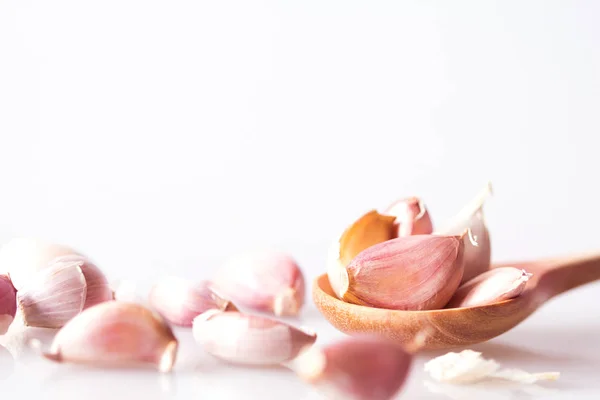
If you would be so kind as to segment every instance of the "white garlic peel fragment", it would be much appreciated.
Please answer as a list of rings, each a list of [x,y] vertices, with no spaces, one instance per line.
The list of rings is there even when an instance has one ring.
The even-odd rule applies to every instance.
[[[459,353],[451,352],[435,358],[425,363],[424,370],[430,374],[432,378],[439,382],[458,384],[466,384],[473,383],[492,378],[508,380],[523,383],[534,383],[541,380],[557,380],[561,374],[557,372],[529,373],[516,369],[500,369],[500,365],[495,360],[483,358],[481,353],[471,350],[465,350]]]

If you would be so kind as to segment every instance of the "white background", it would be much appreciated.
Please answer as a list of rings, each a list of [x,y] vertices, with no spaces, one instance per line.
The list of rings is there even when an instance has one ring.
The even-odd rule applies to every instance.
[[[275,247],[292,252],[311,279],[324,269],[325,250],[333,235],[364,210],[383,206],[398,197],[419,195],[427,202],[436,224],[451,216],[490,179],[496,192],[486,207],[495,260],[525,259],[600,248],[596,226],[600,218],[598,135],[600,128],[600,4],[592,1],[301,1],[0,1],[0,243],[18,235],[38,236],[74,246],[92,257],[112,279],[133,279],[145,286],[168,272],[196,279],[206,278],[230,255],[259,247]],[[536,318],[563,319],[562,329],[585,315],[569,307],[589,307],[586,315],[600,315],[596,300],[600,287],[593,285],[558,300]]]

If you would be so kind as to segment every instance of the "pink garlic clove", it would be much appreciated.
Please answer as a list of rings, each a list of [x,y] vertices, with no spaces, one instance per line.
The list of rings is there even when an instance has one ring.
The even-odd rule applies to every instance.
[[[163,279],[152,287],[149,296],[149,303],[156,310],[166,319],[173,324],[181,326],[191,327],[194,318],[202,313],[211,309],[215,309],[223,311],[237,311],[237,309],[232,303],[221,297],[212,290],[209,282],[203,282],[195,283],[176,277],[168,277]]]
[[[291,367],[301,379],[313,385],[330,399],[359,400],[388,400],[393,398],[403,386],[412,365],[412,355],[397,345],[373,338],[350,338],[321,348],[313,347],[302,353],[291,363]]]
[[[532,275],[524,270],[512,267],[500,267],[488,271],[468,281],[460,286],[446,307],[447,308],[469,307],[486,305],[510,299],[519,296],[524,290],[527,282]]]
[[[484,219],[483,210],[484,201],[492,194],[492,186],[489,182],[477,195],[474,199],[461,210],[446,226],[439,230],[436,234],[449,235],[461,234],[466,229],[471,229],[470,240],[465,243],[465,269],[461,284],[488,270],[491,265],[491,246],[490,235]]]
[[[260,311],[273,313],[278,316],[294,316],[298,314],[304,303],[305,293],[305,283],[303,274],[295,261],[288,255],[277,252],[256,252],[239,255],[228,260],[212,282],[212,287],[220,294],[233,301],[236,305]]]
[[[8,276],[4,275],[0,275],[0,336],[6,333],[16,314],[16,291]]]
[[[50,263],[48,267],[38,272],[29,283],[17,292],[17,303],[25,325],[30,326],[49,328],[59,328],[83,310],[102,302],[112,300],[112,293],[106,279],[100,270],[85,257],[70,255],[57,258]]]
[[[193,334],[197,342],[202,345],[207,352],[218,358],[232,363],[248,365],[277,365],[288,361],[296,357],[300,351],[314,343],[316,339],[315,333],[302,330],[276,320],[254,315],[248,315],[237,312],[225,312],[217,310],[210,310],[195,318],[193,324]]]
[[[39,239],[22,237],[13,239],[0,248],[0,271],[5,272],[9,275],[14,287],[19,290],[41,270],[47,267],[51,261],[58,257],[68,255],[79,255],[74,250],[68,247],[56,244],[48,243]]]
[[[170,372],[175,361],[178,347],[178,342],[168,324],[156,313],[139,304],[114,301],[109,301],[94,306],[84,311],[69,321],[56,335],[49,351],[43,355],[52,361],[91,364],[102,366],[141,365],[146,364],[154,365],[162,372]]]
[[[423,202],[419,199],[415,197],[411,197],[396,201],[385,210],[383,214],[396,217],[394,225],[394,237],[400,237],[423,234],[431,234],[433,231],[433,225],[428,212]]]

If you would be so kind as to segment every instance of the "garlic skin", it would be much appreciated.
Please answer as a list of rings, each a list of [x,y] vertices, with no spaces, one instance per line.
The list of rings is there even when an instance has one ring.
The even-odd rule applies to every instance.
[[[217,358],[236,364],[261,366],[276,365],[292,360],[304,349],[316,342],[316,334],[273,319],[254,315],[248,315],[237,312],[227,312],[216,310],[210,310],[195,318],[193,324],[193,334],[196,341],[203,346],[206,351]]]
[[[237,311],[237,308],[229,301],[221,297],[211,289],[209,282],[205,282],[194,283],[181,278],[173,277],[166,277],[152,287],[149,296],[149,304],[171,323],[178,326],[191,327],[195,317],[210,309],[215,309],[223,311]]]
[[[399,237],[403,237],[412,235],[429,234],[433,233],[433,225],[429,213],[424,204],[421,200],[415,197],[408,197],[410,198],[401,199],[393,203],[384,210],[383,214],[395,217],[394,230],[394,236]]]
[[[331,286],[341,289],[336,294],[346,302],[380,308],[399,310],[430,310],[444,307],[458,287],[462,277],[464,266],[464,236],[415,235],[390,240],[372,246],[361,252],[344,268],[340,268],[334,278],[338,281]]]
[[[49,328],[59,328],[83,310],[102,302],[113,300],[112,292],[106,279],[98,267],[82,256],[69,255],[56,258],[48,266],[37,273],[30,282],[17,292],[17,304],[25,325],[30,326]]]
[[[178,342],[170,327],[158,314],[139,304],[114,301],[109,301],[90,307],[69,321],[56,335],[49,351],[42,354],[52,361],[91,364],[102,366],[143,365],[154,365],[160,372],[170,372],[177,357]]]
[[[463,284],[459,287],[446,307],[449,308],[470,307],[491,304],[519,296],[524,291],[527,282],[532,275],[524,270],[512,267],[500,267],[488,271],[478,276]]]
[[[313,385],[329,399],[360,400],[388,400],[394,398],[403,386],[412,365],[412,355],[400,347],[385,341],[369,338],[351,338],[346,340],[334,343],[322,348],[313,347],[304,352],[291,363],[291,367],[301,379]]]
[[[491,246],[489,230],[486,225],[483,213],[483,206],[488,197],[492,195],[492,184],[488,182],[486,186],[444,227],[434,233],[444,235],[455,235],[463,233],[467,229],[471,229],[471,240],[465,244],[465,271],[461,283],[463,283],[488,270],[491,265]]]
[[[68,247],[61,245],[49,243],[39,239],[33,238],[19,237],[13,239],[7,243],[0,247],[0,271],[8,274],[14,287],[19,290],[34,276],[41,270],[47,267],[50,262],[57,257],[69,255],[80,255],[75,251]]]
[[[298,315],[305,301],[305,282],[303,274],[296,262],[288,255],[278,252],[263,251],[243,254],[230,258],[220,270],[212,281],[212,286],[215,291],[234,302],[238,306],[275,314],[277,316],[294,316]]]
[[[16,314],[16,291],[8,276],[4,275],[0,275],[0,336],[6,333]]]

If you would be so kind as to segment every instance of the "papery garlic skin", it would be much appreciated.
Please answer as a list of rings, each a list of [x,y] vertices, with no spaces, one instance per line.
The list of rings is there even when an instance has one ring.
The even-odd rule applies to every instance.
[[[371,246],[357,255],[346,268],[342,269],[337,276],[339,280],[335,286],[342,288],[337,295],[347,302],[374,307],[399,310],[430,310],[444,307],[458,287],[463,274],[464,264],[464,236],[415,235],[391,240]]]
[[[490,182],[477,194],[477,196],[468,204],[444,227],[436,231],[435,234],[448,235],[457,235],[463,233],[466,229],[470,229],[471,240],[467,241],[465,245],[465,268],[461,284],[490,269],[491,263],[491,244],[489,231],[484,218],[483,209],[484,203],[492,193],[492,187]]]
[[[193,334],[196,341],[203,346],[206,351],[216,357],[235,364],[263,366],[280,364],[289,361],[297,356],[300,351],[313,344],[316,340],[316,333],[300,329],[276,320],[260,316],[243,314],[238,312],[226,312],[215,310],[210,310],[195,318],[193,324]]]
[[[43,356],[54,361],[90,364],[105,366],[114,366],[144,364],[154,365],[162,372],[170,372],[177,357],[178,342],[170,327],[158,314],[139,304],[114,301],[109,301],[94,306],[84,311],[69,321],[56,335],[49,351]]]
[[[237,308],[232,303],[218,295],[211,287],[211,284],[207,281],[196,283],[180,278],[174,277],[165,277],[151,288],[149,296],[149,304],[171,323],[180,326],[191,327],[195,317],[211,309],[215,309],[223,311],[237,311]]]
[[[469,307],[487,305],[510,299],[519,296],[525,289],[527,282],[532,275],[524,270],[512,267],[499,267],[488,271],[478,276],[463,284],[459,287],[446,307],[447,308]]]
[[[17,304],[25,325],[30,326],[49,328],[59,328],[83,310],[99,303],[112,300],[112,292],[106,279],[98,267],[82,256],[69,255],[56,258],[48,266],[40,271],[24,286],[17,293]]]
[[[66,246],[46,242],[40,239],[33,238],[19,237],[12,240],[0,247],[0,271],[8,274],[14,287],[19,291],[34,276],[41,270],[47,267],[49,263],[57,257],[69,255],[79,255],[76,251]]]
[[[396,218],[394,226],[394,236],[400,237],[423,234],[431,234],[433,231],[433,225],[429,213],[421,200],[415,197],[411,197],[396,201],[384,210],[382,214],[393,216]]]
[[[305,282],[303,274],[296,262],[288,255],[278,252],[263,251],[243,254],[230,258],[220,270],[212,281],[212,287],[219,294],[233,301],[237,306],[250,308],[254,310],[272,313],[278,316],[297,316],[305,302]]]
[[[291,363],[291,367],[301,379],[313,385],[330,399],[359,400],[388,400],[393,398],[401,389],[410,371],[412,363],[412,355],[397,345],[373,338],[350,338],[321,348],[313,347],[302,353]]]
[[[0,335],[5,334],[8,328],[13,321],[16,313],[16,291],[8,276],[4,275],[0,275]]]

